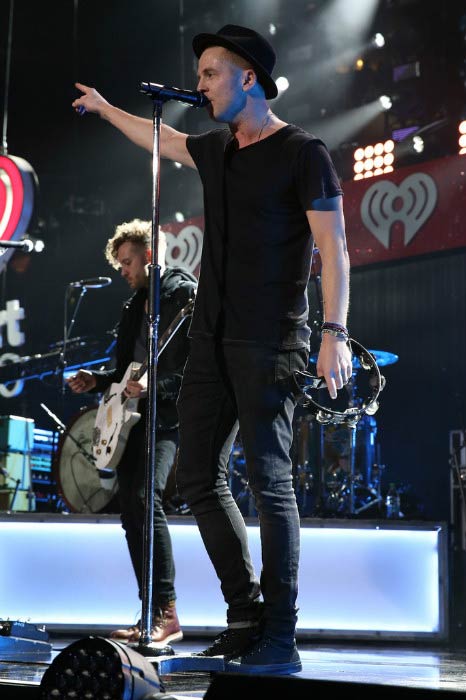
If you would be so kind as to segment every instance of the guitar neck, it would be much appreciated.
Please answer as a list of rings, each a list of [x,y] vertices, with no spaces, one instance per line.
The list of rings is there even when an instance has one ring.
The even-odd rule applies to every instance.
[[[139,380],[144,374],[147,370],[147,358],[146,358],[137,370],[133,371],[135,372],[131,374],[131,379],[135,381],[139,381]]]
[[[185,318],[191,315],[194,305],[194,301],[192,298],[185,307],[183,307],[165,331],[158,341],[158,354],[160,354]],[[134,373],[131,378],[138,382],[140,379],[147,370],[148,358],[146,358],[138,369]]]
[[[194,299],[190,299],[188,303],[180,311],[176,316],[160,338],[158,342],[158,353],[160,354],[183,321],[191,314],[194,306]]]

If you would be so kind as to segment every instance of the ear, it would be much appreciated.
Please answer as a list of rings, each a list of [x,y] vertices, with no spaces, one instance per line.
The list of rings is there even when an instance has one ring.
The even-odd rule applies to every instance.
[[[253,88],[257,81],[256,73],[251,69],[247,69],[243,71],[243,90],[249,90]]]
[[[146,261],[147,263],[151,263],[152,261],[152,253],[151,249],[147,249],[146,252]]]

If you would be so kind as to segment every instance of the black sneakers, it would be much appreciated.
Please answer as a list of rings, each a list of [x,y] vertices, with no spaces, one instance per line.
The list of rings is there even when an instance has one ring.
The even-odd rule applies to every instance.
[[[286,675],[300,672],[302,669],[300,658],[295,642],[288,644],[264,636],[246,650],[241,654],[236,654],[225,660],[225,672],[235,672],[247,674],[265,674]]]
[[[244,652],[256,642],[259,638],[259,626],[255,625],[250,627],[238,628],[228,628],[223,631],[217,636],[209,647],[202,651],[194,654],[196,656],[208,657],[219,656],[238,656]]]

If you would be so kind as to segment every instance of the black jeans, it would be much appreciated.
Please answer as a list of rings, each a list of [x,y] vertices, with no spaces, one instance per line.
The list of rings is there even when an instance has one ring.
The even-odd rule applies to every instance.
[[[145,414],[141,418],[130,431],[124,454],[117,469],[122,526],[124,530],[133,567],[138,583],[140,600],[142,599],[143,583],[143,555],[144,541],[143,537],[145,513]],[[155,452],[154,527],[153,588],[152,605],[154,611],[169,602],[176,599],[175,588],[175,567],[173,558],[172,545],[167,519],[162,504],[162,500],[168,477],[175,460],[177,446],[178,430],[157,432]]]
[[[296,370],[303,370],[307,365],[308,349],[281,351],[261,346],[217,343],[197,338],[192,340],[178,402],[180,425],[180,441],[176,475],[178,490],[196,519],[202,538],[221,584],[221,589],[228,607],[226,620],[230,623],[254,619],[257,614],[257,603],[262,592],[265,634],[288,641],[294,637],[297,619],[298,572],[300,543],[300,520],[293,486],[290,454],[296,398],[289,377]],[[245,523],[229,488],[228,469],[229,456],[238,428],[244,450],[249,485],[255,500],[261,535],[262,569],[259,581],[254,571],[249,551]]]

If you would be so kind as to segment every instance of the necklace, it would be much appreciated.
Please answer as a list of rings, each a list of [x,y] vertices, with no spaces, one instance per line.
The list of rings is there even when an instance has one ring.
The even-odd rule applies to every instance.
[[[267,113],[262,123],[256,142],[259,142],[260,140],[264,129],[269,122],[271,116],[271,112],[267,112]]]

